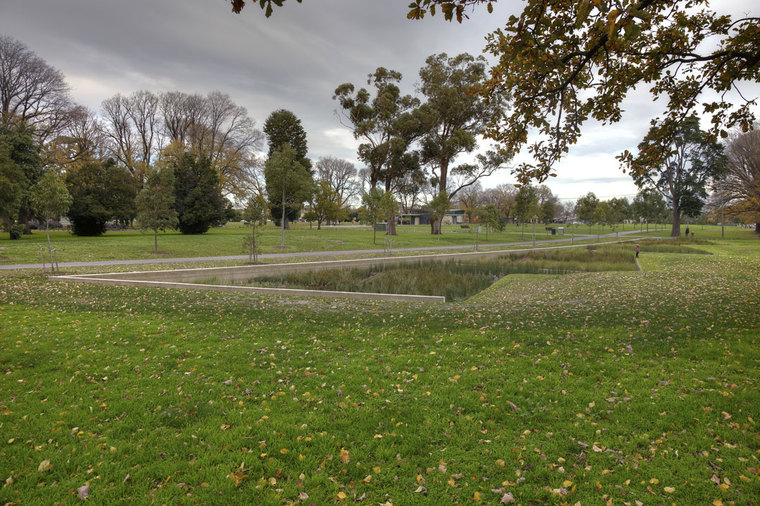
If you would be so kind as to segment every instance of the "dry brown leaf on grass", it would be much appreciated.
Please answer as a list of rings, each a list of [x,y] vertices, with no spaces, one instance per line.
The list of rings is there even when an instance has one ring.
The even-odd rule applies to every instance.
[[[83,500],[87,499],[89,496],[90,490],[90,486],[88,485],[83,485],[77,489],[78,497]]]
[[[502,497],[500,501],[501,504],[511,504],[515,502],[515,501],[514,497],[512,493],[505,493]]]
[[[237,472],[232,472],[227,476],[234,481],[235,487],[239,487],[243,480],[248,477],[248,474],[247,474],[243,472],[235,471]]]

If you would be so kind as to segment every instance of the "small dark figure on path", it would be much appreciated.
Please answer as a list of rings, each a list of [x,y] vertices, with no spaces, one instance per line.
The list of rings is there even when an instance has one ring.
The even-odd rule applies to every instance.
[[[640,248],[639,244],[636,245],[635,254],[636,258],[640,257],[639,256]]]
[[[689,238],[690,232],[689,228],[687,225],[685,232],[685,237]]]

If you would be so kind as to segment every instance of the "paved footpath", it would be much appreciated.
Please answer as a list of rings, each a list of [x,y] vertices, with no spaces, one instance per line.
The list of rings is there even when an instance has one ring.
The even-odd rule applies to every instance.
[[[59,262],[59,268],[74,267],[103,266],[164,264],[194,262],[207,262],[237,260],[247,260],[249,255],[234,255],[232,256],[187,257],[122,260],[93,261],[81,262]],[[303,257],[328,256],[334,256],[383,253],[383,249],[366,249],[362,250],[324,251],[260,254],[259,259],[287,259]],[[406,252],[474,249],[474,245],[451,245],[445,246],[402,248],[394,248],[392,253]],[[577,235],[573,238],[569,237],[539,241],[535,245],[543,245],[553,243],[565,243],[570,242],[574,239],[579,241],[593,239],[596,235]],[[0,265],[0,270],[38,269],[42,267],[42,263],[33,263],[31,264],[14,264]],[[515,246],[532,246],[532,241],[480,245],[484,248]],[[631,230],[617,233],[621,236],[641,233],[641,231]],[[598,236],[602,238],[616,237],[615,233]]]

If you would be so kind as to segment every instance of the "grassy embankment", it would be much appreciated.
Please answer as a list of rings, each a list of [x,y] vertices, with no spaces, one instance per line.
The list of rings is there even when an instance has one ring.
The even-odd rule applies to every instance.
[[[469,502],[496,503],[511,496],[519,503],[614,503],[753,504],[760,502],[760,317],[760,242],[750,233],[744,239],[698,245],[714,255],[641,252],[642,271],[508,276],[466,303],[427,305],[294,299],[220,293],[56,284],[36,273],[4,273],[0,285],[0,501],[36,504],[77,503],[77,488],[85,486],[95,502],[256,504],[353,502],[407,504]]]

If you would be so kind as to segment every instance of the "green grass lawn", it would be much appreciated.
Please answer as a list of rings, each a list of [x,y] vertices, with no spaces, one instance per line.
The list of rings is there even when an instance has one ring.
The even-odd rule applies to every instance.
[[[713,255],[641,252],[642,272],[507,276],[466,303],[428,305],[308,299],[54,283],[37,273],[3,273],[0,289],[0,502],[30,504],[77,503],[78,488],[88,486],[89,500],[99,503],[263,504],[361,502],[365,504],[496,503],[513,497],[516,503],[621,504],[757,504],[760,500],[760,282],[760,243],[748,235],[745,239],[698,245]]]
[[[183,235],[173,230],[159,236],[159,255],[153,254],[153,234],[134,230],[110,231],[99,237],[77,237],[66,231],[52,231],[51,236],[59,262],[164,258],[169,257],[198,257],[243,255],[242,242],[249,230],[238,223],[230,223],[225,227],[215,228],[203,235]],[[369,227],[333,227],[317,230],[305,224],[298,224],[286,232],[285,249],[280,248],[280,230],[270,223],[263,228],[259,241],[262,253],[270,253],[373,249],[383,250],[385,237],[382,232],[377,233],[376,244],[373,244],[373,233]],[[474,224],[469,230],[454,226],[444,227],[442,236],[431,236],[429,226],[397,226],[398,235],[392,238],[392,248],[474,245],[476,237]],[[0,235],[0,264],[41,263],[40,246],[47,246],[45,231],[34,231],[32,235],[17,241],[9,241],[7,233]],[[523,234],[522,228],[509,224],[503,232],[477,234],[479,245],[485,248],[490,244],[526,241],[532,241],[532,228],[528,226]],[[611,228],[588,227],[584,225],[566,226],[566,236],[572,233],[583,235],[612,232]],[[546,232],[543,226],[536,226],[536,242],[559,238]],[[633,229],[629,224],[624,230]]]

